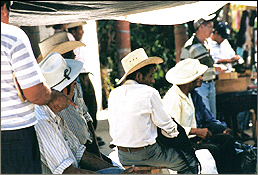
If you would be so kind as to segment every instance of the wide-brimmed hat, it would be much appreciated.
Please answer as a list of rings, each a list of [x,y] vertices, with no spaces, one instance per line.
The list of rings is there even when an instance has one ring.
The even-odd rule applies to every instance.
[[[38,64],[39,63],[48,55],[52,52],[57,52],[61,54],[63,54],[70,51],[75,49],[79,47],[86,46],[85,44],[79,41],[69,41],[69,39],[66,32],[58,32],[46,39],[39,43],[39,48],[41,53],[37,59]]]
[[[67,24],[67,29],[79,26],[87,24],[86,22],[75,22]]]
[[[158,57],[148,57],[146,53],[143,48],[140,48],[133,51],[124,57],[121,61],[122,65],[124,69],[125,73],[121,79],[119,80],[118,84],[119,84],[124,81],[125,78],[130,74],[143,67],[147,65],[154,64],[158,64],[163,62],[162,58]]]
[[[194,24],[193,22],[194,26],[194,29],[197,30],[200,26],[202,24],[206,21],[209,21],[213,19],[214,17],[215,19],[216,14],[210,14],[212,15],[205,16],[197,20],[194,20]]]
[[[83,66],[83,62],[72,59],[64,59],[61,54],[60,54],[56,52],[51,52],[41,63],[40,61],[39,65],[46,80],[46,83],[52,88],[56,90],[61,91],[62,90],[76,79],[80,72]]]
[[[172,68],[166,73],[165,77],[167,81],[173,84],[182,85],[180,84],[185,84],[189,83],[193,81],[203,74],[208,68],[208,66],[201,64],[200,64],[199,60],[195,59],[188,58],[179,62]]]

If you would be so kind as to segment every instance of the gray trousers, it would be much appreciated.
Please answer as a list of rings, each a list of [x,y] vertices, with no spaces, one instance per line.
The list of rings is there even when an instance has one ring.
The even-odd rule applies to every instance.
[[[135,152],[124,152],[119,150],[118,153],[119,159],[122,165],[126,166],[127,165],[140,165],[157,166],[166,167],[175,171],[176,171],[181,174],[192,174],[186,163],[184,161],[180,156],[176,150],[172,148],[167,149],[157,143],[154,144],[143,149]],[[189,163],[191,168],[195,169],[197,175],[197,165],[198,165],[194,158],[190,155],[189,154],[185,154],[186,157]]]

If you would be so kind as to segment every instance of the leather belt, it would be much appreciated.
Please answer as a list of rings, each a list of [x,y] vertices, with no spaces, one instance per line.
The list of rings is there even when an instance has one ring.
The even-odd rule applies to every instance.
[[[205,83],[209,83],[215,81],[213,79],[211,80],[202,81]]]
[[[145,149],[149,146],[140,147],[136,148],[130,148],[117,146],[118,148],[118,150],[125,152],[134,152],[139,151],[143,149]]]

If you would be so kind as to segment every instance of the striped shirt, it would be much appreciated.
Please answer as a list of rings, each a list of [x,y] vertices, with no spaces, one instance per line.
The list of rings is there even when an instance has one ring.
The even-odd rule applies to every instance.
[[[64,170],[72,164],[74,167],[78,167],[78,165],[84,152],[86,147],[83,145],[81,145],[78,139],[69,129],[65,121],[59,116],[54,114],[47,105],[35,105],[35,115],[38,121],[38,122],[35,126],[35,128],[39,144],[40,151],[41,155],[42,169],[42,174],[62,174]]]
[[[18,27],[7,24],[1,22],[1,130],[13,130],[20,129],[32,126],[37,122],[34,112],[34,104],[28,101],[22,103],[19,98],[18,94],[13,81],[13,72],[17,79],[17,80],[21,87],[21,89],[25,89],[33,86],[45,81],[40,68],[37,63],[35,58],[31,47],[30,42],[26,34]]]
[[[78,108],[74,108],[73,106],[69,105],[69,107],[59,112],[58,113],[59,116],[65,120],[69,128],[75,136],[79,139],[80,143],[84,145],[87,141],[93,142],[92,141],[92,134],[89,129],[87,123],[87,122],[92,121],[93,121],[90,115],[87,111],[87,109],[81,93],[80,88],[77,82],[75,82],[74,91],[74,101]]]
[[[208,70],[203,74],[203,79],[204,81],[211,80],[216,78],[215,71],[215,69],[213,65],[214,63],[214,61],[209,52],[205,46],[205,45],[200,42],[196,36],[197,35],[193,35],[185,44],[183,48],[182,47],[181,58],[182,59],[190,58],[197,59],[201,62],[200,63],[208,66]]]

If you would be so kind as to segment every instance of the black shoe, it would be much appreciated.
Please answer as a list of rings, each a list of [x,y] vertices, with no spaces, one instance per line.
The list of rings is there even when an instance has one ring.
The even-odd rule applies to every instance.
[[[98,145],[101,146],[105,145],[105,142],[103,141],[98,141]]]

